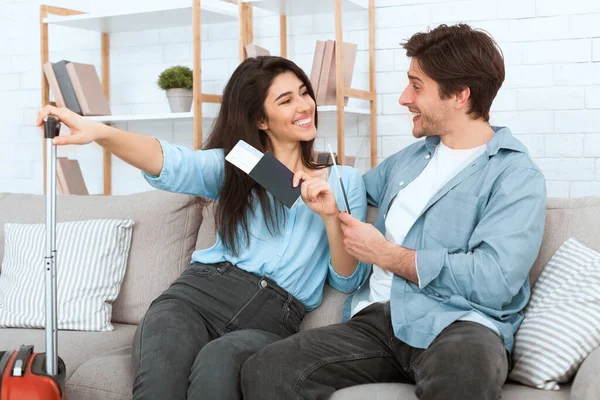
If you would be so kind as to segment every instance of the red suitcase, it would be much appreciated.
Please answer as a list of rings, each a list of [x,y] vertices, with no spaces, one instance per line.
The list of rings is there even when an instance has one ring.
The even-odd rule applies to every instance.
[[[60,122],[56,116],[48,116],[44,122],[44,132],[47,143],[47,164],[48,178],[46,182],[46,247],[45,258],[46,336],[46,353],[33,353],[33,346],[23,346],[17,351],[10,351],[0,352],[0,400],[58,400],[65,399],[65,379],[66,371],[64,362],[57,356],[57,314],[56,269],[56,149],[51,140],[60,133]]]

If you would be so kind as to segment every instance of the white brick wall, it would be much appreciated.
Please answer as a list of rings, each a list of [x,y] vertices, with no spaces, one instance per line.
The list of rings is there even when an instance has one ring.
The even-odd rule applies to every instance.
[[[498,40],[505,57],[506,80],[492,107],[492,124],[507,125],[528,148],[533,158],[546,175],[549,195],[564,197],[600,195],[600,3],[596,0],[404,0],[376,0],[376,48],[378,104],[379,161],[413,142],[410,116],[397,102],[405,84],[409,61],[398,44],[418,31],[444,23],[465,22],[488,31]],[[33,126],[40,103],[39,0],[3,0],[0,5],[0,106],[0,118],[0,191],[39,193],[43,192],[40,130]],[[192,66],[191,27],[178,28],[111,35],[111,93],[113,113],[147,113],[168,111],[168,104],[163,92],[156,87],[156,78],[164,68],[176,64]],[[207,92],[220,93],[237,64],[237,23],[229,23],[202,27],[203,89]],[[315,40],[335,38],[332,14],[289,18],[288,55],[310,73]],[[66,28],[50,27],[50,61],[67,59],[93,63],[100,69],[100,43],[99,34]],[[344,15],[345,39],[359,44],[353,87],[368,89],[367,12],[353,12]],[[159,137],[186,146],[192,147],[192,121],[120,124],[120,128]],[[79,159],[89,189],[93,194],[102,192],[102,152],[98,145],[60,149],[60,154]],[[363,170],[368,168],[370,126],[368,117],[346,117],[346,153],[358,156],[357,166]],[[125,7],[123,1],[55,0],[52,5],[88,11],[163,6],[164,0],[131,0]],[[150,189],[139,172],[115,158],[113,164],[113,193],[122,194]],[[261,18],[254,23],[256,43],[279,54],[278,18]],[[321,149],[336,145],[335,115],[321,115],[320,133],[315,145]],[[173,0],[170,4],[187,4],[188,0]],[[208,133],[211,121],[204,121],[204,130]],[[214,109],[214,105],[205,105],[205,112]],[[351,104],[365,106],[363,102],[352,100]]]

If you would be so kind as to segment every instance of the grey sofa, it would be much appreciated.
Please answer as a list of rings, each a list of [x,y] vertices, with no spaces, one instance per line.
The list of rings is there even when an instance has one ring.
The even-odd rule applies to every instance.
[[[59,353],[67,365],[67,399],[72,400],[87,399],[118,400],[129,399],[132,384],[131,343],[136,327],[151,301],[157,296],[188,266],[192,251],[196,248],[205,248],[214,244],[214,227],[211,207],[202,209],[194,197],[155,191],[125,196],[59,196],[57,208],[58,221],[104,218],[130,218],[136,221],[126,275],[118,298],[113,306],[114,331],[101,333],[65,331],[59,331]],[[600,198],[579,199],[549,199],[544,243],[532,272],[532,282],[536,279],[553,253],[565,239],[573,235],[588,246],[600,251]],[[573,383],[556,392],[541,391],[510,382],[506,384],[503,398],[510,400],[545,399],[600,400],[600,347],[588,357],[579,370]],[[3,256],[5,222],[40,223],[44,221],[44,197],[39,195],[0,193],[0,261]],[[334,400],[369,399],[387,400],[396,399],[416,399],[413,386],[405,384],[371,384],[340,390],[333,395]],[[316,310],[307,315],[302,325],[302,330],[339,322],[344,295],[326,286],[323,304]],[[34,344],[39,352],[44,349],[44,330],[14,329],[0,329],[0,349],[15,349],[21,344]],[[373,221],[376,210],[372,209],[368,220]]]

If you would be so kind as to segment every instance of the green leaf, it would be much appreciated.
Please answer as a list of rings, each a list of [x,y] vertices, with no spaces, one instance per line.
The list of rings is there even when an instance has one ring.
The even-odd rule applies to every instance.
[[[159,87],[163,90],[178,88],[193,89],[193,73],[191,69],[185,66],[180,66],[178,65],[165,69],[159,76],[157,83]]]

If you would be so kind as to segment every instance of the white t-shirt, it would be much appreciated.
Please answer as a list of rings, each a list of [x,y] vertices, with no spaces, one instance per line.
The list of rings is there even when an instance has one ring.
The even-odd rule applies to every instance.
[[[418,218],[422,211],[429,201],[442,187],[475,159],[485,152],[486,145],[464,150],[451,149],[440,142],[434,154],[429,163],[421,173],[396,196],[388,212],[385,222],[385,239],[401,246],[410,229]],[[373,264],[373,270],[370,280],[370,289],[369,300],[359,302],[352,311],[352,316],[375,302],[388,302],[390,297],[393,273]],[[477,312],[472,312],[461,319],[477,322],[489,327],[497,333],[497,328],[491,322]]]

